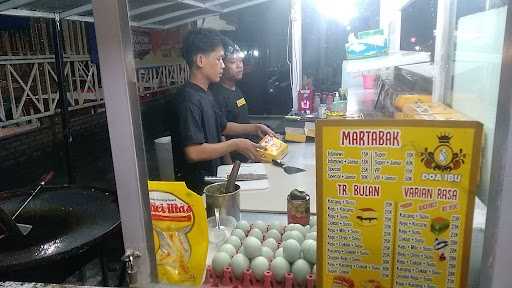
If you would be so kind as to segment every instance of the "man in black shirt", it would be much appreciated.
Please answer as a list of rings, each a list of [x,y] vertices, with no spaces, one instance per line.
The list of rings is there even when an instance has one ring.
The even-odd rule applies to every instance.
[[[176,146],[175,161],[178,179],[186,182],[188,187],[197,193],[202,195],[205,184],[204,176],[215,176],[217,172],[217,167],[222,164],[222,157],[232,152],[238,152],[255,161],[261,161],[261,153],[257,150],[263,148],[247,139],[235,138],[224,142],[220,141],[223,135],[241,135],[248,134],[261,136],[274,133],[264,125],[252,124],[240,124],[226,121],[222,113],[217,107],[212,96],[208,91],[209,84],[219,82],[224,66],[223,60],[224,54],[219,33],[209,29],[198,29],[188,33],[184,39],[183,55],[189,67],[190,73],[190,79],[178,92],[173,102],[174,117],[173,133]]]
[[[218,106],[224,114],[227,121],[239,123],[249,123],[248,110],[246,101],[242,93],[235,83],[242,79],[244,66],[243,65],[244,56],[238,46],[232,41],[226,37],[222,37],[222,41],[225,55],[224,60],[225,67],[219,83],[212,84],[209,88],[213,95]]]
[[[237,87],[236,82],[242,79],[244,68],[243,64],[244,56],[239,47],[232,41],[228,38],[223,36],[221,40],[223,45],[225,55],[224,60],[225,67],[219,83],[212,84],[209,89],[213,95],[217,105],[228,121],[239,123],[250,123],[248,113],[248,106],[246,100],[243,95],[241,90]],[[236,153],[231,153],[231,160],[228,156],[228,161],[234,160],[238,160],[246,163],[249,159],[243,155],[235,152]],[[255,142],[258,142],[257,137],[252,137],[249,135],[244,135],[243,137]]]

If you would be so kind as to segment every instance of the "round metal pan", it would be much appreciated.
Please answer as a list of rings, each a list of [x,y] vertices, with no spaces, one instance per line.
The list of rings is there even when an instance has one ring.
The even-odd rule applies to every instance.
[[[16,219],[16,223],[28,224],[33,226],[32,230],[27,234],[25,243],[14,245],[0,242],[0,273],[30,268],[79,255],[98,242],[118,227],[120,223],[119,211],[114,193],[89,187],[71,186],[48,186],[36,196]],[[0,192],[0,206],[8,215],[12,215],[23,201],[29,195],[29,191],[12,191],[8,192]]]

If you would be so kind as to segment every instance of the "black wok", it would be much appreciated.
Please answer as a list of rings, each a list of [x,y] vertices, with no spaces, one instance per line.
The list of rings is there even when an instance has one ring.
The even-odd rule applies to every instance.
[[[49,268],[49,273],[58,273],[56,263],[68,271],[72,266],[75,270],[78,266],[72,260],[87,253],[91,248],[111,236],[116,230],[119,234],[120,221],[119,212],[114,193],[89,187],[71,186],[48,186],[29,203],[17,218],[17,222],[32,225],[32,230],[23,238],[18,238],[19,235],[7,235],[0,222],[0,239],[0,279],[17,279],[21,277],[30,278],[26,273]],[[26,191],[18,191],[0,192],[0,206],[8,215],[12,215],[30,192]]]

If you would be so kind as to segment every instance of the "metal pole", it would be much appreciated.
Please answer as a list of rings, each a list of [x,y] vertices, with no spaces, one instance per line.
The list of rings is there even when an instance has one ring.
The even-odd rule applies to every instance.
[[[450,105],[452,101],[451,93],[452,85],[452,79],[454,63],[454,54],[456,23],[456,14],[457,0],[444,0],[438,2],[437,15],[435,51],[433,81],[433,101],[448,104]]]
[[[297,97],[298,93],[302,86],[302,0],[291,0],[290,7],[291,36],[292,48],[291,53],[292,51],[292,75],[291,79],[292,83],[293,111],[297,111],[298,107],[298,101]]]
[[[136,84],[136,76],[128,13],[127,0],[93,0],[93,6],[102,80],[113,159],[118,199],[120,211],[124,243],[128,256],[138,256],[126,258],[133,260],[134,273],[129,274],[130,285],[140,287],[148,287],[156,278],[156,268],[147,183],[147,174],[140,111],[140,106]]]
[[[512,213],[510,209],[512,205],[512,163],[512,115],[512,68],[512,8],[508,5],[500,80],[499,96],[498,101],[491,173],[490,190],[488,201],[487,214],[483,252],[480,271],[480,287],[493,288],[511,287],[512,283],[512,251],[509,247],[512,242]]]
[[[57,85],[60,101],[60,112],[64,146],[64,158],[68,184],[73,184],[75,181],[71,160],[71,132],[68,124],[68,110],[69,104],[67,100],[67,91],[65,81],[64,68],[65,70],[64,57],[62,43],[62,37],[61,20],[58,14],[56,14],[53,24],[53,34],[54,52],[57,81]]]

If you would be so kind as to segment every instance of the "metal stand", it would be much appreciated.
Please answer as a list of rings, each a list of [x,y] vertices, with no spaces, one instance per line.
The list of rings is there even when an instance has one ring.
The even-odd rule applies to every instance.
[[[155,258],[150,213],[146,165],[140,111],[140,105],[137,93],[135,67],[128,14],[127,0],[93,0],[93,8],[102,75],[102,79],[112,151],[118,199],[121,217],[124,245],[127,256],[130,260],[129,281],[132,286],[147,287],[156,281],[156,262]]]
[[[57,13],[53,25],[53,31],[52,35],[54,46],[54,50],[56,70],[57,82],[60,104],[60,112],[64,145],[64,154],[67,178],[67,184],[73,184],[75,181],[71,161],[71,153],[70,149],[71,141],[71,133],[68,124],[68,110],[69,104],[67,100],[67,90],[65,86],[64,57],[62,43],[62,37],[61,20]]]

